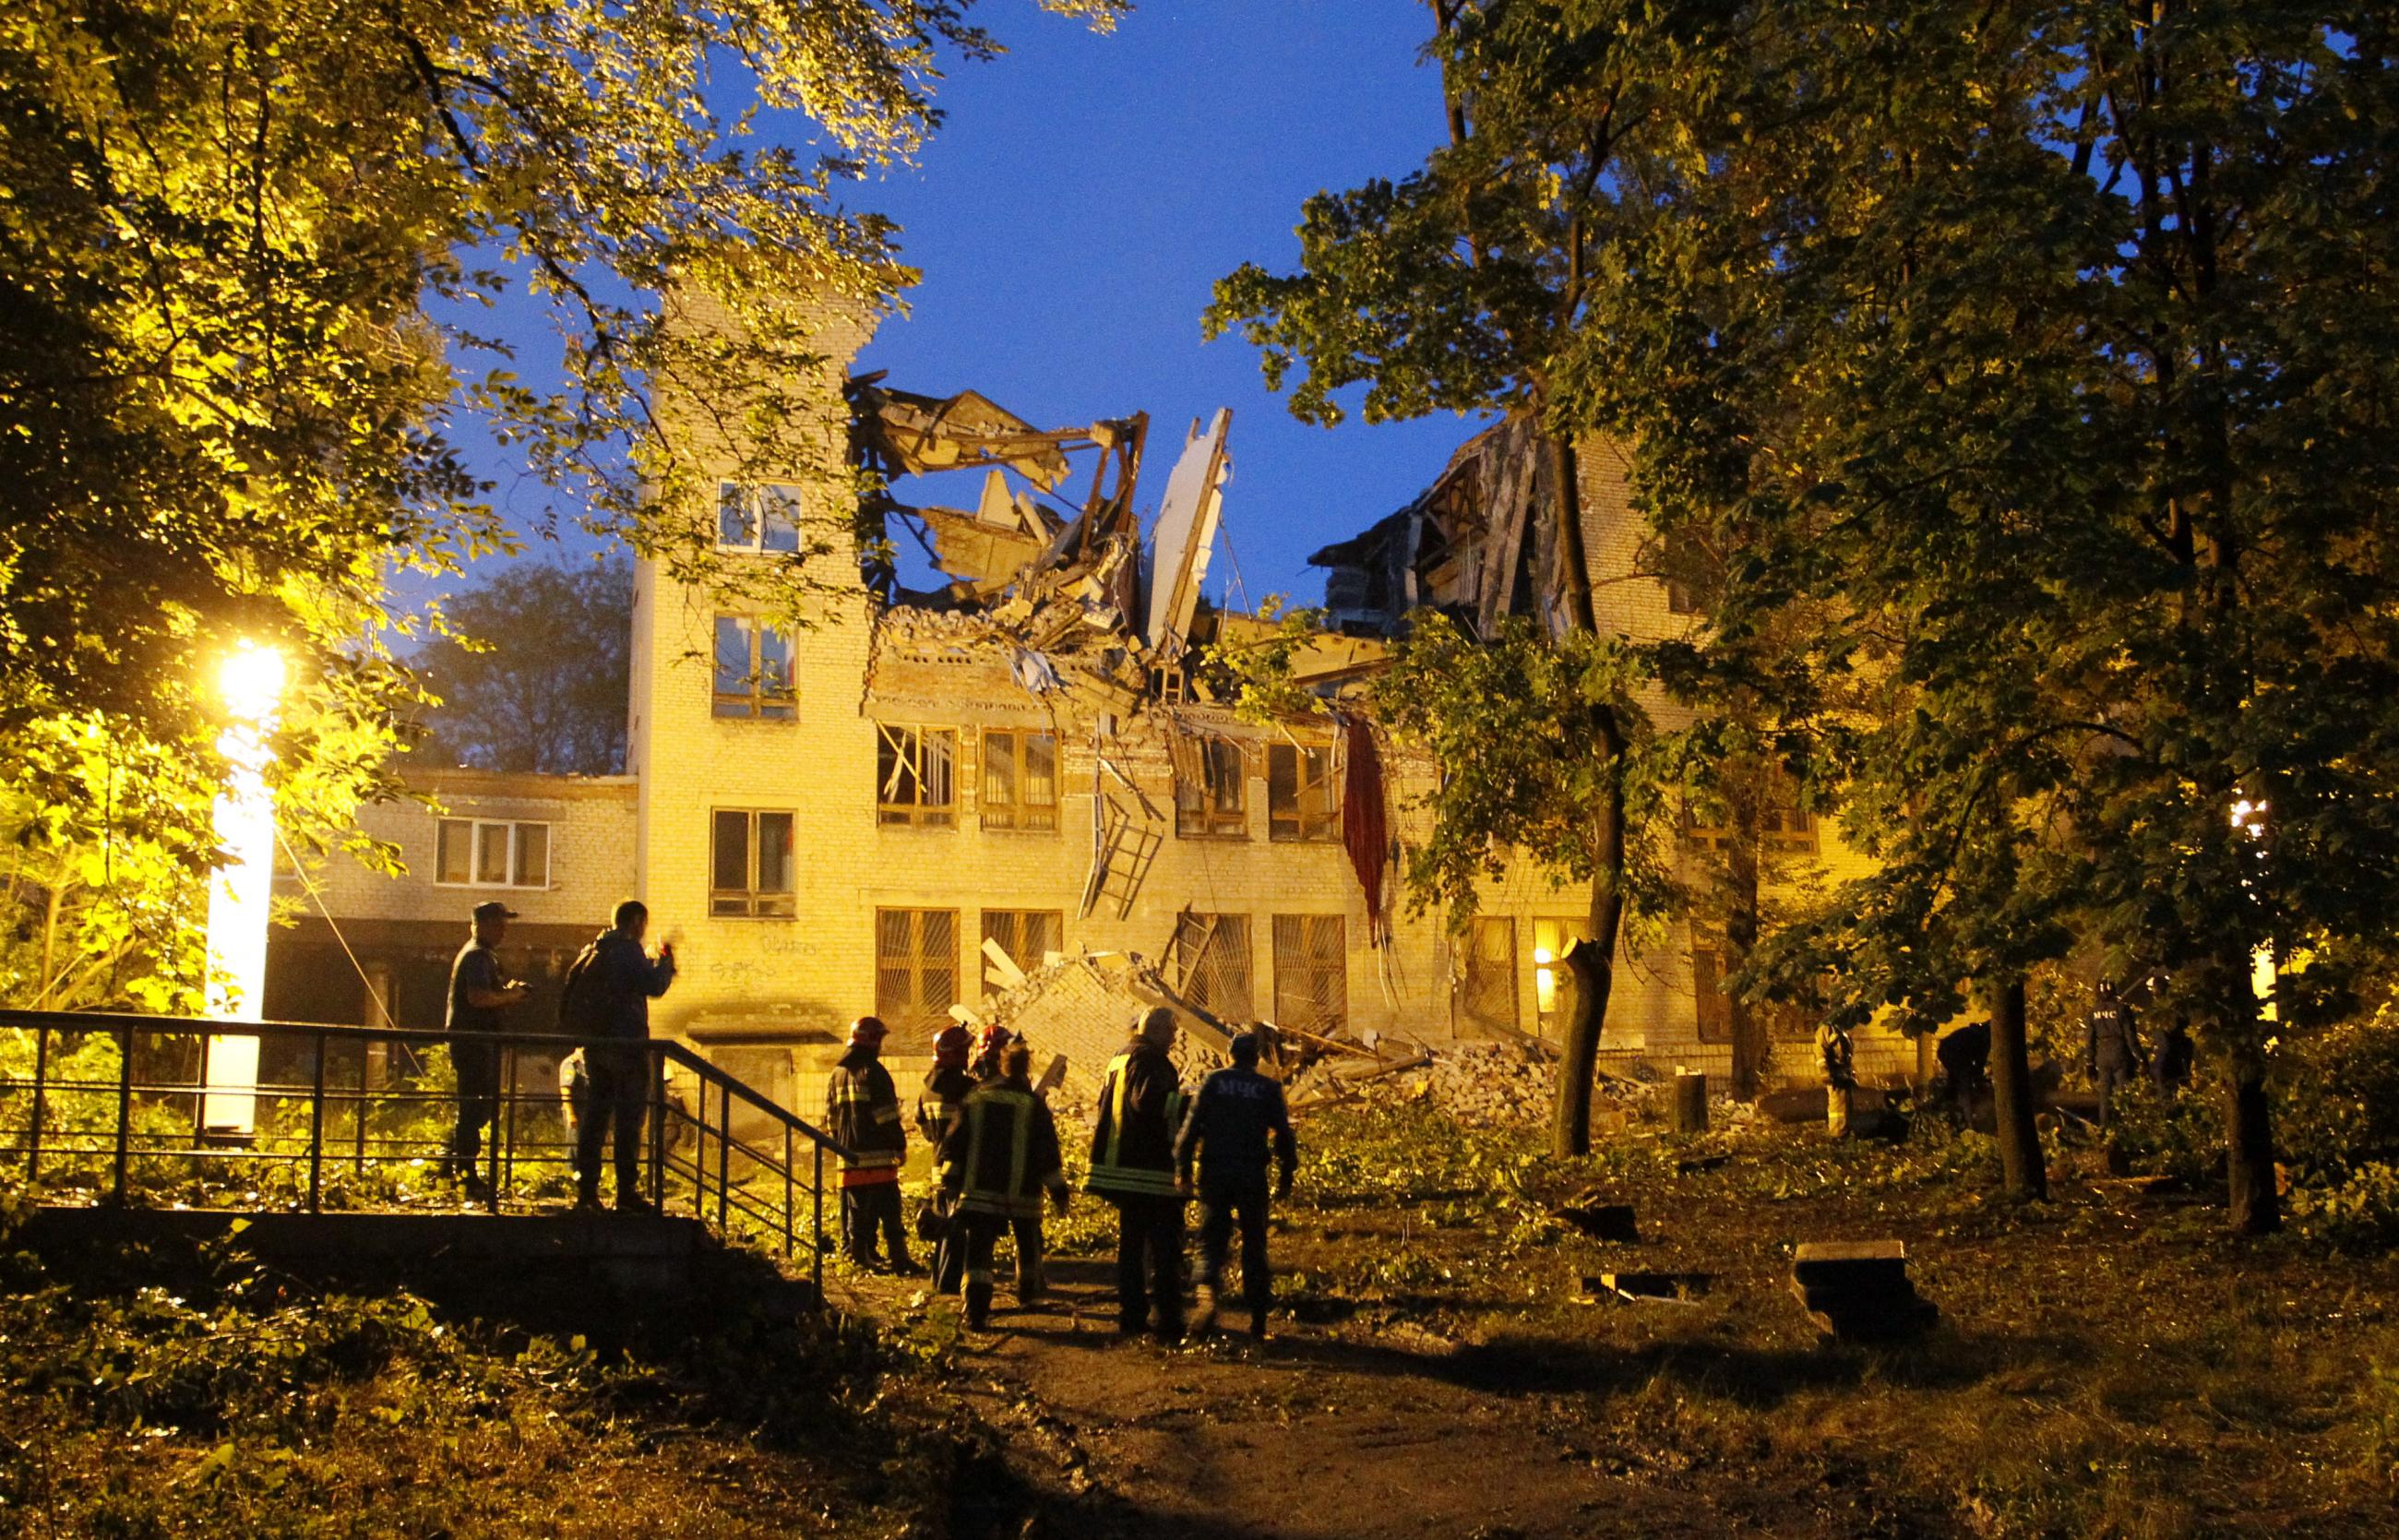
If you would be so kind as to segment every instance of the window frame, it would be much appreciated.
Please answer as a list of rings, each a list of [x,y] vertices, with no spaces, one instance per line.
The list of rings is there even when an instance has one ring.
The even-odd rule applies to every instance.
[[[1519,952],[1516,922],[1513,916],[1475,915],[1465,939],[1464,967],[1460,971],[1455,991],[1456,1010],[1463,1024],[1503,1029],[1511,1033],[1521,1030]],[[1483,955],[1481,936],[1503,928],[1507,937],[1504,991],[1492,986],[1478,991],[1476,979],[1492,971]],[[1487,1012],[1477,1014],[1474,1004],[1486,997],[1505,1001],[1505,1017]]]
[[[1321,1035],[1341,1036],[1349,1023],[1347,915],[1316,913],[1277,914],[1270,918],[1275,1021]],[[1319,1011],[1314,1006],[1320,992],[1314,987],[1318,979],[1330,979],[1331,1011]],[[1335,941],[1330,961],[1319,958],[1315,942],[1329,926]],[[1286,947],[1287,937],[1295,939],[1296,947]]]
[[[503,891],[548,891],[551,886],[551,820],[491,818],[437,815],[435,849],[432,869],[435,887]],[[483,830],[503,829],[508,830],[506,866],[509,880],[489,883],[479,876]],[[469,876],[462,882],[443,876],[446,831],[458,824],[468,827],[467,870]],[[521,830],[538,829],[542,831],[542,874],[539,882],[517,881],[524,863]]]
[[[1178,839],[1248,840],[1251,836],[1247,798],[1248,757],[1243,742],[1218,733],[1195,734],[1192,742],[1200,774],[1193,776],[1178,755],[1174,777],[1175,822]],[[1226,794],[1229,789],[1231,801],[1228,806]],[[1208,783],[1213,769],[1214,785]]]
[[[991,975],[988,958],[982,958],[982,942],[996,941],[1019,971],[1029,975],[1042,966],[1045,952],[1064,950],[1064,909],[1028,909],[985,908],[979,911],[977,954],[985,971],[980,974],[987,989],[998,986]],[[1026,921],[1046,922],[1043,925],[1052,944],[1037,947],[1026,944],[1024,934]],[[1008,936],[995,933],[1006,929]],[[996,927],[994,921],[1006,922]]]
[[[1538,915],[1532,918],[1533,928],[1531,956],[1534,976],[1536,1033],[1546,1040],[1552,1037],[1553,1028],[1563,1028],[1563,992],[1569,987],[1559,984],[1558,976],[1565,971],[1563,960],[1567,950],[1578,941],[1590,940],[1588,916]],[[1544,947],[1544,927],[1552,927],[1549,946]],[[1548,984],[1549,1004],[1543,1002],[1544,983]],[[1545,951],[1551,954],[1546,961],[1542,958]]]
[[[952,726],[933,726],[877,722],[875,784],[877,827],[956,829],[958,818],[959,728]],[[903,754],[897,735],[913,735],[913,779],[917,794],[914,801],[893,803],[886,796],[899,777],[885,775],[886,749],[895,762]],[[939,804],[925,801],[927,783],[925,749],[928,739],[947,740],[946,798]]]
[[[1178,919],[1174,941],[1180,965],[1177,990],[1184,999],[1226,1021],[1244,1023],[1254,1018],[1256,994],[1252,918],[1248,913],[1186,912]],[[1209,980],[1219,979],[1227,960],[1238,960],[1239,978],[1227,983],[1239,989],[1239,1001],[1218,998],[1214,983],[1200,979],[1202,966],[1211,969]],[[1182,952],[1186,925],[1205,926],[1208,939],[1196,956]]]
[[[961,973],[959,911],[955,908],[877,907],[874,911],[874,999],[877,1016],[897,1033],[948,1023],[948,1007],[959,1003]],[[924,985],[926,976],[939,966],[928,962],[924,945],[925,919],[936,915],[947,916],[950,929],[949,999],[936,1005],[928,999]],[[887,975],[894,970],[894,960],[884,949],[888,916],[909,916],[911,951],[898,961],[898,970],[906,972],[911,985],[905,1009],[895,1004],[886,988]]]
[[[797,556],[801,549],[799,532],[805,510],[800,487],[791,483],[747,483],[728,479],[719,479],[716,520],[716,549],[723,552],[772,556]],[[789,548],[766,544],[767,526],[766,511],[770,500],[789,513],[788,526],[792,541]],[[725,513],[727,506],[737,495],[743,501],[749,534],[746,541],[735,542],[725,539]]]
[[[711,663],[712,720],[789,723],[797,721],[797,656],[792,635],[753,614],[720,611],[712,616]],[[743,630],[748,661],[746,692],[729,692],[723,687],[723,629],[729,622]],[[763,659],[766,635],[779,636],[785,650],[786,685],[779,694],[770,694]]]
[[[796,917],[796,814],[791,809],[739,806],[710,808],[709,913],[714,919],[789,920]],[[724,819],[738,816],[745,820],[743,861],[747,885],[739,889],[720,886],[720,841]],[[764,845],[760,831],[762,818],[784,819],[786,846],[784,859],[786,886],[768,890],[759,885]]]
[[[979,760],[976,777],[978,815],[981,828],[1016,833],[1057,833],[1060,828],[1061,775],[1058,735],[1053,730],[1008,727],[979,729]],[[1025,794],[1031,780],[1028,769],[1034,739],[1046,739],[1050,746],[1049,783],[1051,796],[1047,804],[1031,802]],[[1010,766],[1011,799],[996,803],[991,796],[996,737],[1008,739],[1007,750],[997,757]]]
[[[1337,777],[1334,745],[1267,744],[1267,771],[1269,840],[1276,843],[1340,843],[1343,833],[1342,787]],[[1289,765],[1289,812],[1278,805],[1278,762]],[[1303,779],[1303,771],[1311,761],[1321,761],[1322,774],[1313,783]],[[1307,795],[1312,785],[1319,792],[1322,807],[1312,815],[1306,809]]]

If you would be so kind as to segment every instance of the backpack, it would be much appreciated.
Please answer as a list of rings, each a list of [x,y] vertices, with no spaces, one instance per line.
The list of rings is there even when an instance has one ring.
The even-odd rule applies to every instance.
[[[562,1034],[578,1037],[598,1037],[607,1035],[605,989],[597,975],[601,943],[596,939],[586,944],[569,966],[564,977],[558,1012],[558,1029]]]

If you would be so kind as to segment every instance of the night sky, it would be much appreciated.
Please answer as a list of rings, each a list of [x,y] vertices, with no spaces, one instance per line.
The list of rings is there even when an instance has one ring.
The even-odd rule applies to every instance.
[[[1233,466],[1221,539],[1207,590],[1221,599],[1237,568],[1250,606],[1272,591],[1314,602],[1322,584],[1305,556],[1407,501],[1475,426],[1454,416],[1372,427],[1354,418],[1333,431],[1299,424],[1262,385],[1254,351],[1236,336],[1203,345],[1198,321],[1213,280],[1248,260],[1286,271],[1297,259],[1294,227],[1308,195],[1411,170],[1443,134],[1437,74],[1416,61],[1432,21],[1427,7],[1400,0],[1227,0],[1201,5],[1145,4],[1105,37],[1018,0],[989,0],[974,12],[1011,50],[992,64],[957,64],[936,94],[948,118],[915,168],[853,188],[854,205],[890,214],[923,280],[859,360],[860,370],[888,369],[892,385],[934,394],[972,387],[1045,428],[1148,410],[1153,423],[1138,503],[1151,515],[1191,419],[1231,406]],[[480,462],[510,519],[530,525],[552,495],[493,452]],[[977,480],[950,476],[940,500],[972,507]]]

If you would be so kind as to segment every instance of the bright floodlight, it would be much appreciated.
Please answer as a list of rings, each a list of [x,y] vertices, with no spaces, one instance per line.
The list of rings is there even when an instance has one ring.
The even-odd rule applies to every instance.
[[[219,1020],[262,1020],[276,826],[264,772],[272,756],[267,744],[287,677],[284,660],[278,650],[246,643],[223,662],[218,683],[230,723],[219,743],[233,771],[214,807],[215,835],[233,860],[211,880],[208,915],[208,1012]],[[260,1040],[255,1035],[210,1037],[208,1047],[208,1073],[202,1121],[209,1129],[246,1137],[254,1131]]]

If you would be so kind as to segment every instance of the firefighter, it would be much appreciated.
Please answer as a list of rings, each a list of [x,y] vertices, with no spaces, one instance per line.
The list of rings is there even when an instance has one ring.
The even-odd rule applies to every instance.
[[[1273,1194],[1278,1200],[1289,1197],[1296,1162],[1296,1149],[1281,1084],[1256,1071],[1262,1044],[1254,1030],[1236,1034],[1230,1041],[1231,1066],[1210,1074],[1199,1087],[1174,1150],[1181,1190],[1200,1199],[1201,1277],[1195,1331],[1203,1334],[1213,1328],[1229,1240],[1237,1217],[1240,1233],[1243,1290],[1254,1339],[1265,1338],[1271,1298],[1267,1231],[1269,1153],[1279,1172]],[[1200,1170],[1197,1187],[1191,1180],[1195,1158]]]
[[[2099,1097],[2098,1116],[2103,1128],[2108,1122],[2110,1102],[2118,1091],[2130,1087],[2146,1063],[2129,1008],[2121,1001],[2112,979],[2099,981],[2095,1007],[2087,1019],[2084,1066]]]
[[[1179,1078],[1169,1053],[1176,1032],[1172,1010],[1156,1006],[1136,1019],[1132,1038],[1106,1069],[1091,1156],[1088,1190],[1116,1205],[1119,1215],[1118,1270],[1120,1334],[1138,1335],[1148,1324],[1154,1304],[1159,1338],[1172,1343],[1182,1336],[1181,1261],[1185,1213],[1174,1173],[1174,1138],[1182,1109]]]
[[[888,1270],[910,1277],[922,1272],[908,1255],[901,1209],[901,1169],[905,1156],[905,1135],[897,1093],[878,1054],[888,1029],[877,1019],[869,1015],[852,1022],[847,1049],[827,1079],[826,1126],[834,1140],[853,1153],[845,1160],[842,1175],[842,1223],[847,1255],[854,1265],[878,1271],[886,1264],[877,1255],[878,1231],[888,1250]]]
[[[1816,1033],[1816,1047],[1824,1078],[1827,1094],[1827,1127],[1830,1137],[1844,1138],[1849,1134],[1855,1082],[1853,1071],[1854,1047],[1849,1031],[1828,1020]]]
[[[937,1149],[975,1083],[967,1064],[973,1047],[972,1035],[964,1025],[954,1023],[944,1027],[934,1038],[934,1064],[925,1076],[915,1108],[917,1129],[928,1146]],[[937,1182],[920,1222],[919,1236],[933,1245],[932,1271],[937,1293],[954,1293],[959,1290],[964,1271],[965,1247],[952,1196]]]
[[[997,1076],[971,1089],[951,1121],[937,1151],[936,1169],[942,1190],[952,1197],[964,1233],[964,1289],[968,1326],[979,1331],[987,1325],[994,1288],[993,1261],[996,1240],[1003,1228],[1015,1224],[1021,1237],[1026,1220],[1039,1218],[1041,1195],[1046,1189],[1063,1214],[1070,1202],[1054,1121],[1048,1106],[1033,1093],[1027,1077],[1031,1050],[1020,1038],[1000,1050]],[[1020,1240],[1018,1262],[1019,1304],[1027,1303],[1028,1259]]]

